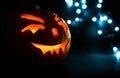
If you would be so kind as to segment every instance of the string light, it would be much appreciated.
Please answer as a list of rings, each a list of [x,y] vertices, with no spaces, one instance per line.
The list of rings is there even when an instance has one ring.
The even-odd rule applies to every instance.
[[[115,31],[119,31],[119,27],[117,27],[119,26],[115,27]]]
[[[97,20],[96,16],[95,18],[94,16],[92,19],[93,22],[96,22]]]
[[[82,13],[81,12],[81,9],[77,9],[76,12],[78,14]]]
[[[113,26],[113,23],[114,25],[113,20],[113,19],[106,14],[102,14],[101,11],[103,5],[101,4],[103,4],[103,0],[99,0],[94,4],[96,7],[97,8],[93,9],[94,7],[91,9],[89,9],[89,5],[86,4],[89,4],[90,1],[88,0],[89,1],[84,0],[80,0],[76,2],[75,0],[65,0],[66,2],[67,3],[72,6],[73,6],[73,2],[74,4],[75,9],[76,9],[74,13],[76,13],[75,16],[76,14],[76,18],[72,18],[75,20],[70,21],[72,20],[67,20],[68,25],[69,24],[73,24],[71,25],[74,26],[78,24],[78,21],[79,22],[83,22],[85,18],[86,21],[86,19],[89,20],[91,20],[91,23],[95,23],[96,25],[97,27],[98,25],[97,34],[102,37],[104,37],[101,35],[104,35],[105,37],[105,32],[107,32],[107,30],[103,28],[106,28],[108,26],[109,29],[113,27],[114,27],[114,32],[116,32],[116,34],[119,30],[119,26]],[[120,58],[120,52],[117,47],[114,46],[112,49],[113,49],[114,55],[118,58]],[[98,10],[98,15],[96,12],[95,15],[91,13],[95,11],[94,10]],[[86,15],[86,13],[90,15],[91,16]],[[92,18],[87,18],[87,17],[91,17]],[[113,32],[112,35],[115,35]],[[70,12],[73,13],[73,11]],[[106,36],[107,38],[108,36],[108,35]],[[113,36],[112,36],[110,37],[115,37]],[[82,17],[81,15],[82,13]],[[110,35],[112,34],[108,34]],[[91,10],[93,11],[90,11]],[[82,23],[79,23],[80,24]]]
[[[74,6],[75,4],[75,7],[77,7],[79,6],[79,2],[75,2]]]

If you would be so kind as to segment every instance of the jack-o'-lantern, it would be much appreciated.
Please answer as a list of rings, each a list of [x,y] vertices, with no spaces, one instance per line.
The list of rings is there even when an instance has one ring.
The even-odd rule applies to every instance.
[[[65,21],[55,13],[51,12],[52,11],[39,10],[35,10],[33,11],[27,11],[19,14],[18,17],[19,20],[17,20],[17,32],[18,30],[17,38],[19,42],[19,44],[23,50],[24,51],[23,55],[26,52],[39,63],[48,62],[57,62],[62,59],[67,55],[70,48],[71,40],[71,36],[70,31]],[[23,47],[25,48],[22,48]]]

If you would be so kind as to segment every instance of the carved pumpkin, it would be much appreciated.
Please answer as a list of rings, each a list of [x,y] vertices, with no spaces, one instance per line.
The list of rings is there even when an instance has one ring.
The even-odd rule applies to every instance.
[[[18,18],[20,19],[18,20],[17,21],[17,32],[18,30],[17,39],[19,40],[19,44],[25,52],[29,53],[30,56],[35,59],[38,63],[49,62],[58,62],[66,56],[70,48],[71,40],[71,35],[68,27],[65,21],[61,18],[55,13],[49,11],[39,10],[35,10],[33,11],[27,11],[19,14]]]

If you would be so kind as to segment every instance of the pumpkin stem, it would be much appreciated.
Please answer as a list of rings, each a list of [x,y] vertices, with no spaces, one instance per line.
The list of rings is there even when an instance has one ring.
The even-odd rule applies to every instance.
[[[40,8],[39,4],[38,6],[37,4],[35,7],[36,10],[39,10]]]

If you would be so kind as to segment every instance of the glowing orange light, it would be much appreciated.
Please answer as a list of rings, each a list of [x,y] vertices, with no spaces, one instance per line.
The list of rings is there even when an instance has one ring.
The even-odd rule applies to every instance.
[[[67,25],[64,21],[64,20],[57,16],[56,15],[54,19],[58,22],[58,24],[64,28],[64,31],[67,31],[68,29]]]
[[[52,32],[54,36],[58,36],[58,33],[57,28],[52,28]]]
[[[70,38],[69,34],[70,34],[66,23],[65,22],[65,21],[56,15],[54,18],[56,20],[54,21],[58,23],[57,27],[58,25],[61,26],[64,30],[66,35],[68,36],[66,40],[58,44],[54,45],[50,45],[40,44],[32,42],[31,43],[33,46],[39,49],[40,49],[44,56],[47,52],[50,52],[52,56],[55,52],[58,56],[59,55],[61,50],[62,50],[62,53],[66,53],[68,50],[70,42]],[[40,29],[44,30],[46,27],[44,25],[45,21],[43,19],[33,15],[27,14],[23,14],[22,13],[21,18],[34,21],[37,21],[43,24],[30,24],[25,27],[21,30],[21,32],[25,32],[25,31],[29,30],[34,34]],[[56,28],[51,28],[53,29],[49,29],[51,30],[54,37],[59,36],[59,34],[63,34],[64,35],[63,33],[58,33],[58,29]],[[66,32],[67,31],[69,32]]]
[[[37,29],[43,29],[41,30],[45,29],[45,26],[41,24],[32,24],[28,25],[20,31],[23,32],[27,30],[30,30],[33,34],[37,31],[39,30]]]
[[[64,28],[64,31],[67,31],[68,29],[67,25],[65,25],[67,24],[62,21],[59,21],[58,24]]]
[[[43,23],[44,23],[44,20],[43,19],[33,15],[27,14],[23,14],[22,13],[21,18],[23,18],[36,21]]]
[[[65,52],[66,49],[65,49],[69,41],[69,39],[68,39],[63,42],[59,44],[51,46],[52,45],[47,45],[35,43],[32,43],[32,45],[39,49],[41,49],[44,56],[48,51],[50,51],[50,52],[53,56],[54,51],[56,54],[59,54],[61,48],[63,53],[64,52]]]
[[[58,21],[62,20],[59,18],[61,17],[56,16],[55,15],[55,20]]]

